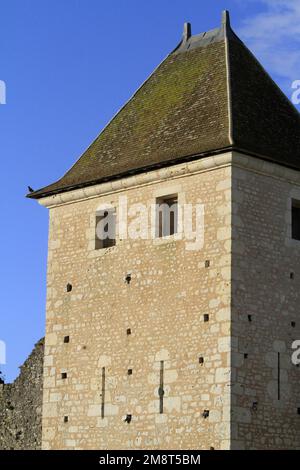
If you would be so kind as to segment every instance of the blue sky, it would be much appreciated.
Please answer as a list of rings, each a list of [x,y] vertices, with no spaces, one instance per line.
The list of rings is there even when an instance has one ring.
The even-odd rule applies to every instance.
[[[7,348],[7,364],[0,367],[9,381],[15,378],[21,365],[38,339],[44,335],[48,215],[47,210],[34,201],[24,199],[28,184],[36,189],[57,179],[69,168],[114,114],[160,62],[180,41],[184,21],[191,21],[194,34],[216,27],[220,24],[222,9],[230,9],[233,28],[253,51],[290,99],[292,81],[300,79],[300,0],[202,0],[152,0],[146,3],[139,0],[30,0],[0,0],[1,15],[0,42],[0,80],[5,81],[7,89],[7,103],[0,106],[1,139],[0,150],[2,175],[0,204],[2,216],[0,282],[0,340],[5,341]]]

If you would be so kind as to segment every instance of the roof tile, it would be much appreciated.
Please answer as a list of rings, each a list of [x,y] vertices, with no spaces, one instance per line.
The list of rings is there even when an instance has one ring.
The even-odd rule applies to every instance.
[[[30,194],[30,198],[37,198],[104,181],[176,162],[188,158],[199,158],[204,155],[233,148],[300,169],[300,115],[250,52],[230,28],[228,16],[224,16],[223,25],[219,29],[186,38],[163,62],[105,128],[67,173],[57,182]],[[229,126],[230,119],[233,125],[231,137]],[[230,83],[228,88],[228,70]]]

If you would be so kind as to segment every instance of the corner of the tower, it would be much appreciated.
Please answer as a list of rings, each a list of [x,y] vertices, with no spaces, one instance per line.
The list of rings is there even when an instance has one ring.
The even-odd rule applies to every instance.
[[[231,318],[231,360],[233,379],[232,384],[231,449],[294,449],[300,447],[299,395],[300,391],[297,365],[293,357],[296,340],[300,338],[300,325],[297,319],[298,303],[298,294],[300,287],[300,234],[298,230],[297,211],[292,208],[300,207],[300,174],[298,170],[292,169],[239,152],[234,152],[232,169],[232,283]]]

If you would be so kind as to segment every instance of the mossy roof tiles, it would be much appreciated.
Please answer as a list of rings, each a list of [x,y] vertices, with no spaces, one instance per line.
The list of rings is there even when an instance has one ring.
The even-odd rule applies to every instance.
[[[172,164],[187,159],[200,158],[208,154],[235,149],[300,170],[300,115],[251,53],[230,28],[229,17],[225,14],[221,28],[195,36],[185,37],[178,47],[169,55],[111,121],[66,174],[58,181],[30,194],[29,197],[37,198],[121,177],[160,166]]]

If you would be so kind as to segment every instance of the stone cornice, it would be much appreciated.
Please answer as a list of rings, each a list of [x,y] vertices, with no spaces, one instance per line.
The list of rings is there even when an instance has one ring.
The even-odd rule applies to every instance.
[[[197,160],[146,172],[136,175],[127,177],[117,180],[94,185],[53,195],[39,199],[39,203],[48,208],[59,206],[114,193],[159,182],[175,179],[194,174],[210,171],[218,168],[230,166],[238,167],[250,170],[262,174],[274,177],[300,185],[300,171],[295,170],[255,157],[233,151],[222,154],[208,157]]]
[[[283,180],[290,183],[300,185],[300,171],[298,170],[283,166],[273,162],[265,160],[259,157],[252,156],[242,153],[234,151],[232,154],[232,166],[238,167],[252,171],[263,175],[272,177]]]

